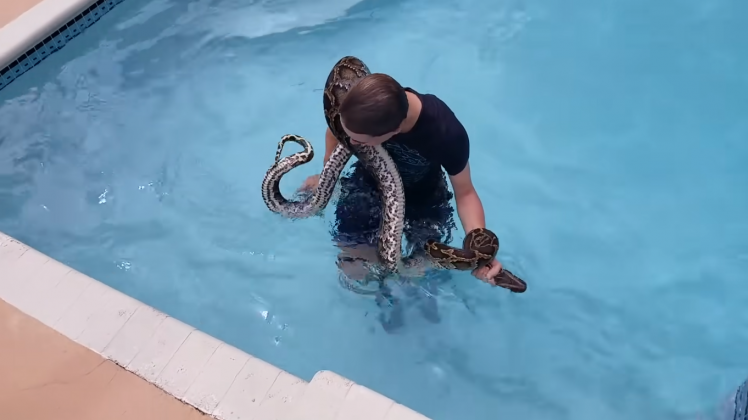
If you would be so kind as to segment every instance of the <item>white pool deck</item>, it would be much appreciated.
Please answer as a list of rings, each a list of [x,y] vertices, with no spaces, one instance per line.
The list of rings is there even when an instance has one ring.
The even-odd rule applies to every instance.
[[[213,418],[234,420],[423,420],[427,417],[330,371],[321,370],[308,382],[179,321],[65,265],[0,232],[0,418],[11,420],[122,419],[153,420]],[[4,67],[94,2],[90,0],[0,0],[0,68]]]

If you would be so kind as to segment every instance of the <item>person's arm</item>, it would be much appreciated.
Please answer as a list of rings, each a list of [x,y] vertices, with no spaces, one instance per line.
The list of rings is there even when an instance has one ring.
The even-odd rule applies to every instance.
[[[455,175],[450,177],[450,181],[453,187],[458,214],[463,227],[466,233],[478,228],[485,228],[485,216],[482,203],[473,185],[471,178],[469,162],[462,171]]]
[[[472,181],[469,162],[470,147],[468,134],[462,125],[457,121],[452,125],[451,134],[445,144],[449,146],[443,149],[442,165],[447,172],[454,192],[458,215],[466,234],[475,229],[486,227],[484,208]],[[497,285],[493,280],[502,270],[501,264],[495,259],[486,266],[473,271],[473,275],[481,280],[493,285]]]
[[[466,233],[478,228],[486,228],[484,208],[481,201],[474,187],[471,179],[469,162],[460,173],[449,177],[452,185],[454,192],[458,215]],[[478,278],[495,286],[494,278],[503,270],[501,264],[495,259],[488,266],[475,270],[472,274]]]
[[[440,162],[448,175],[453,188],[459,218],[466,233],[478,228],[485,228],[485,218],[483,206],[472,182],[469,162],[470,152],[470,143],[467,131],[455,116],[445,121],[446,128],[440,147]]]

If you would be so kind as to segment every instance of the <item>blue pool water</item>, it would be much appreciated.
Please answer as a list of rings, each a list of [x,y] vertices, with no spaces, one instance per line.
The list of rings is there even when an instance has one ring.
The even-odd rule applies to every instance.
[[[437,419],[686,419],[715,405],[748,375],[748,288],[744,287],[748,268],[748,56],[746,52],[748,2],[737,0],[680,1],[416,0],[388,1],[324,0],[209,1],[127,0],[70,44],[0,92],[0,229],[108,284],[308,380],[318,370],[329,368]],[[473,179],[487,209],[488,224],[501,238],[500,260],[530,283],[524,296],[493,289],[461,272],[439,287],[440,324],[428,324],[415,308],[407,307],[406,325],[394,335],[383,332],[374,301],[339,287],[330,236],[331,210],[322,218],[290,222],[268,212],[258,189],[281,135],[292,132],[310,137],[320,151],[325,127],[320,89],[334,61],[346,54],[359,56],[375,71],[390,73],[408,87],[437,94],[451,106],[471,134]],[[319,160],[291,173],[282,185],[286,194],[321,167]]]

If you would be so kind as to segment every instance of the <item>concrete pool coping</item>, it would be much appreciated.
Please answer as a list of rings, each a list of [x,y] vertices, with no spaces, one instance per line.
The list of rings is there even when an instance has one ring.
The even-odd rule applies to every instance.
[[[0,373],[0,417],[5,419],[42,420],[98,420],[102,419],[133,420],[160,420],[165,419],[208,420],[210,417],[183,403],[135,375],[72,341],[0,299]]]
[[[54,418],[59,419],[196,419],[209,416],[229,420],[429,420],[422,415],[386,397],[330,371],[321,370],[308,382],[198,330],[77,271],[15,239],[0,232],[0,351],[2,374],[0,381],[0,413],[16,413],[26,420]],[[0,90],[90,26],[121,0],[20,0],[15,5],[0,12]]]
[[[82,347],[94,353],[86,357],[100,357],[100,364],[111,361],[116,374],[116,367],[128,372],[155,386],[150,392],[159,392],[157,388],[204,413],[219,419],[288,420],[364,420],[423,420],[428,418],[369,389],[329,371],[319,371],[309,383],[202,332],[107,286],[63,264],[0,232],[0,300],[21,312],[6,308],[0,312],[0,321],[7,329],[25,314],[46,326],[40,328],[54,330],[74,347]],[[8,360],[22,360],[49,346],[51,338],[13,345],[14,334],[2,333],[9,348],[16,348],[16,354],[7,356]],[[16,396],[22,396],[30,387],[13,382],[9,384],[0,383],[0,392],[6,399],[0,399],[0,412],[19,412]],[[47,357],[44,362],[13,362],[4,368],[4,378],[24,378],[29,376],[28,365],[44,369]],[[31,388],[42,388],[46,383],[36,383]]]

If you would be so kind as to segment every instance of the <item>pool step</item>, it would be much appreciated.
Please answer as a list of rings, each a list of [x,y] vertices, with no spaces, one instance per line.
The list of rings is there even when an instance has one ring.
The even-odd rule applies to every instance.
[[[341,376],[329,371],[320,371],[313,378],[304,391],[300,399],[287,408],[289,410],[276,417],[268,417],[266,420],[430,420],[428,418],[405,407],[367,388],[357,384]]]

